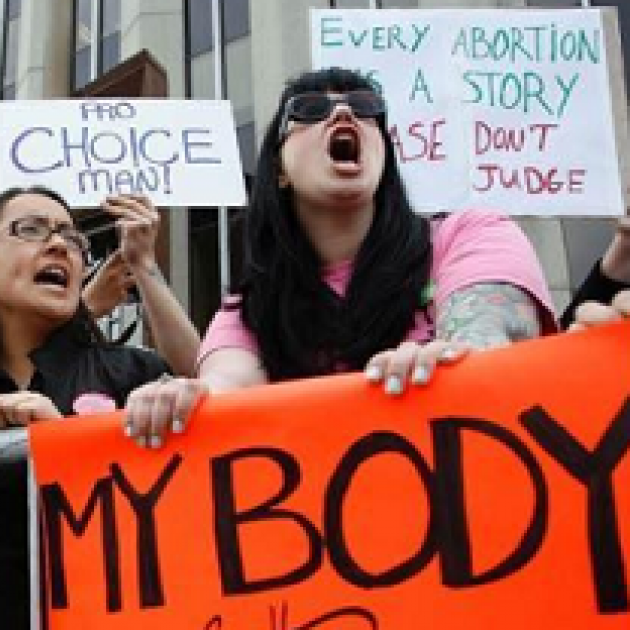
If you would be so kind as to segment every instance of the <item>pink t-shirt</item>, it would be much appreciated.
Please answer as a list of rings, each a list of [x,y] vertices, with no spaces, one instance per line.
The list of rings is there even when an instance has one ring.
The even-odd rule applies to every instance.
[[[504,215],[483,211],[471,211],[452,214],[441,220],[433,220],[431,224],[433,251],[431,278],[435,286],[435,291],[430,309],[433,320],[449,296],[455,292],[477,283],[508,283],[527,291],[539,305],[544,333],[556,331],[554,308],[543,273],[531,244],[516,223]],[[238,348],[257,353],[258,347],[255,338],[242,322],[239,310],[222,308],[216,314],[209,326],[199,351],[198,364],[213,351],[224,348]],[[348,261],[323,269],[323,279],[339,296],[344,294],[351,274],[352,262]],[[414,327],[407,334],[406,339],[423,342],[433,339],[435,333],[433,323],[427,320],[423,312],[419,311],[416,315]]]

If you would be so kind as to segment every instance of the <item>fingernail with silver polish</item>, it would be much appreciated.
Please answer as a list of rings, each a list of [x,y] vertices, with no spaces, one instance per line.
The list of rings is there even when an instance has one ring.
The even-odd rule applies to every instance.
[[[377,382],[381,380],[383,376],[382,370],[379,366],[375,365],[369,365],[365,370],[365,376],[369,382]]]
[[[394,395],[400,395],[403,391],[403,384],[400,378],[396,375],[392,375],[387,378],[385,386],[385,390],[387,394]]]
[[[126,437],[133,437],[135,433],[135,428],[133,424],[131,423],[126,423],[124,426],[124,433]]]
[[[183,433],[184,429],[184,424],[182,420],[177,418],[172,421],[171,428],[171,432],[175,434],[179,434]]]
[[[151,448],[154,449],[159,449],[162,445],[162,440],[160,436],[158,435],[151,435],[150,438],[149,443]]]
[[[452,348],[445,348],[440,355],[440,359],[446,361],[451,361],[455,359],[459,356],[459,352],[456,350]]]
[[[144,448],[147,446],[147,440],[145,436],[139,436],[135,439],[136,443],[139,447]]]
[[[417,385],[422,385],[426,384],[429,380],[430,376],[430,372],[425,365],[418,365],[415,369],[412,376],[412,382]]]

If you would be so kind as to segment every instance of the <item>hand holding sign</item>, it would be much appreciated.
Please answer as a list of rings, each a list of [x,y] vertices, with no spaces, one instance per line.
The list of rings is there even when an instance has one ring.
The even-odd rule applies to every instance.
[[[123,429],[127,437],[134,439],[139,447],[161,448],[169,432],[177,434],[183,433],[195,408],[208,392],[207,386],[201,380],[193,379],[165,377],[155,382],[149,383],[133,391],[127,401]]]
[[[613,116],[611,89],[619,90],[623,81],[620,70],[609,79],[608,70],[616,69],[621,53],[616,38],[614,13],[600,10],[499,10],[493,9],[351,10],[327,9],[311,11],[312,60],[315,68],[339,66],[355,69],[376,84],[388,102],[388,125],[412,205],[420,212],[484,208],[524,215],[620,215],[623,211],[623,195],[617,151],[627,151],[625,127],[626,107],[620,106]]]
[[[140,268],[148,269],[156,266],[155,246],[160,224],[160,216],[148,197],[141,195],[120,195],[107,197],[101,205],[102,209],[115,218],[120,237],[120,255],[131,271]]]
[[[619,218],[615,236],[602,261],[602,268],[605,274],[611,278],[623,282],[630,283],[630,216]]]
[[[0,395],[0,429],[15,426],[25,426],[34,421],[59,417],[61,414],[52,401],[48,398],[40,393],[27,391],[20,391]]]
[[[120,251],[116,251],[103,262],[83,290],[82,298],[86,306],[94,318],[98,319],[107,315],[115,308],[125,301],[129,290],[134,286],[134,279],[126,263],[122,257]]]
[[[20,101],[0,103],[0,188],[28,185],[35,178],[42,184],[59,192],[74,207],[96,206],[106,194],[149,194],[162,206],[243,206],[246,198],[231,106],[227,101],[163,99],[91,100]]]
[[[100,630],[143,628],[192,630],[266,628],[272,610],[273,629],[310,628],[328,619],[334,628],[376,627],[410,630],[425,626],[445,630],[500,628],[549,630],[557,628],[624,630],[628,626],[627,553],[629,537],[630,365],[625,354],[630,328],[619,325],[574,335],[563,335],[472,356],[440,374],[430,388],[411,390],[395,401],[367,386],[362,378],[350,375],[256,388],[242,394],[218,397],[198,407],[194,424],[159,452],[142,454],[119,435],[120,414],[55,423],[37,423],[29,430],[42,502],[50,630],[81,628]],[[333,616],[332,611],[353,611],[354,618]],[[88,453],[78,468],[73,454]]]
[[[630,319],[630,290],[617,293],[610,304],[602,304],[595,302],[586,302],[577,308],[575,316],[575,321],[570,330],[574,331],[597,326],[625,318]]]

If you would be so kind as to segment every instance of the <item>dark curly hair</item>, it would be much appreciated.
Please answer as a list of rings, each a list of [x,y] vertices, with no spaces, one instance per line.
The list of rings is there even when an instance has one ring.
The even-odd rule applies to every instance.
[[[306,92],[346,92],[354,90],[376,90],[370,82],[354,72],[336,67],[306,73],[289,83],[281,96],[278,109],[266,132],[259,156],[252,199],[245,218],[245,256],[242,282],[236,289],[241,298],[234,307],[241,309],[243,322],[254,334],[259,346],[262,363],[272,381],[332,373],[341,366],[347,369],[362,369],[368,359],[376,353],[399,344],[413,325],[415,311],[423,307],[420,297],[428,283],[431,259],[429,221],[412,212],[396,163],[394,148],[383,119],[379,123],[385,146],[385,166],[375,197],[375,216],[353,264],[353,271],[344,297],[337,296],[321,278],[321,261],[296,216],[291,192],[279,186],[280,165],[278,136],[285,102],[294,95]]]

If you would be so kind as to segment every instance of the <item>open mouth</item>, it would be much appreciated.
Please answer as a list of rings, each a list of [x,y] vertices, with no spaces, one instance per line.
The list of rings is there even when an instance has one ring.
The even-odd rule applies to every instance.
[[[51,265],[42,269],[36,274],[34,279],[36,284],[61,287],[66,289],[68,285],[68,272],[63,268],[55,265]]]
[[[360,148],[358,136],[354,130],[348,127],[344,127],[336,130],[332,133],[328,149],[330,157],[334,163],[348,163],[359,164]]]

